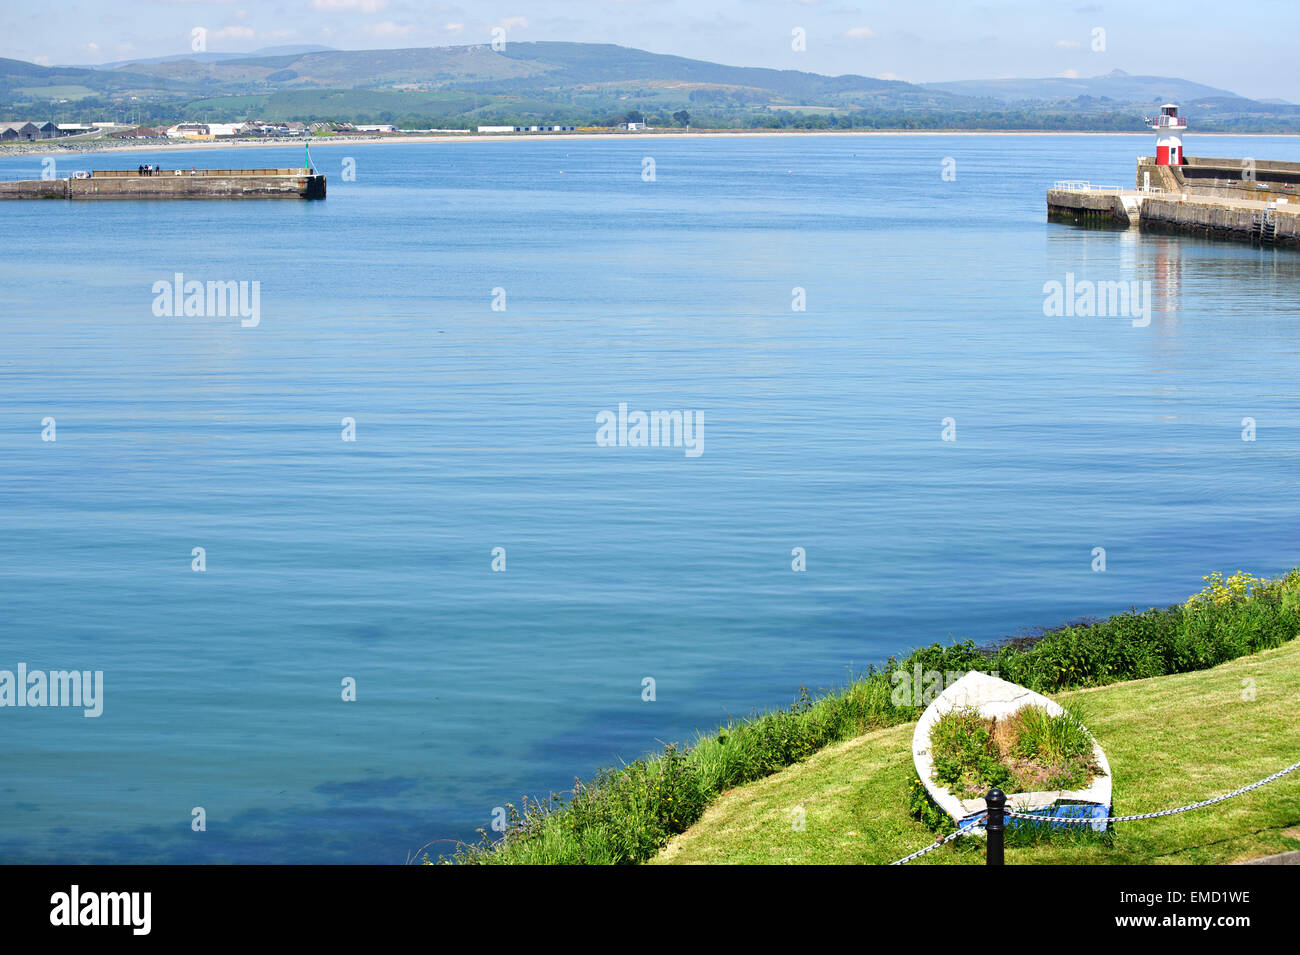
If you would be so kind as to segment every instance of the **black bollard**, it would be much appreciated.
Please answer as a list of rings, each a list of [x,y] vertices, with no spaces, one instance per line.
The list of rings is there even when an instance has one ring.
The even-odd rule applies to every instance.
[[[1004,811],[1006,799],[1005,795],[999,788],[992,788],[986,796],[987,816],[985,828],[987,835],[987,850],[986,865],[1004,865],[1004,841],[1005,819]]]

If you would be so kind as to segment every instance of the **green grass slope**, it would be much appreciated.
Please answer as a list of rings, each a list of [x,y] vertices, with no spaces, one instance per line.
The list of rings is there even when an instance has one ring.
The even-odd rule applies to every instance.
[[[1170,808],[1235,790],[1300,760],[1300,642],[1293,642],[1208,669],[1053,695],[1066,706],[1082,698],[1090,728],[1106,752],[1112,768],[1116,814],[1127,815]],[[934,840],[934,833],[908,815],[908,790],[915,776],[911,758],[912,722],[835,744],[772,776],[735,789],[719,798],[689,830],[673,838],[653,863],[772,864],[877,864],[895,861]],[[1300,771],[1218,805],[1170,817],[1118,824],[1110,844],[1055,835],[1035,844],[1007,845],[1006,864],[1204,864],[1227,863],[1300,848],[1300,775]],[[983,840],[964,837],[911,864],[983,864]],[[796,807],[803,807],[803,830],[795,827]]]

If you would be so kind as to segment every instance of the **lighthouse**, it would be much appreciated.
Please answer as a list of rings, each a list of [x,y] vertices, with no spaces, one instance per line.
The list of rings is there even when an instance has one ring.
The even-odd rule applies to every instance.
[[[1147,117],[1147,125],[1158,132],[1157,141],[1156,165],[1181,165],[1185,164],[1181,135],[1187,127],[1186,120],[1178,115],[1178,106],[1174,104],[1163,104],[1159,116]]]

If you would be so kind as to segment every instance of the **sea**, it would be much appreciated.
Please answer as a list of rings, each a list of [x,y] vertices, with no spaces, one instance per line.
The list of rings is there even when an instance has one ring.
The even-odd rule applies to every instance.
[[[599,770],[838,685],[917,646],[968,640],[983,644],[1073,621],[1186,600],[1212,571],[1278,574],[1300,563],[1300,255],[1296,251],[1047,222],[1044,191],[1060,178],[1133,186],[1135,156],[1153,152],[1151,135],[797,135],[312,145],[311,163],[329,179],[325,201],[31,201],[0,204],[0,671],[82,671],[93,706],[0,706],[0,863],[401,863],[476,840],[501,807],[563,791]],[[299,167],[302,146],[0,158],[0,179],[149,163],[171,168]],[[1190,154],[1300,161],[1300,138],[1196,136]],[[1052,308],[1053,289],[1099,289],[1094,307]]]

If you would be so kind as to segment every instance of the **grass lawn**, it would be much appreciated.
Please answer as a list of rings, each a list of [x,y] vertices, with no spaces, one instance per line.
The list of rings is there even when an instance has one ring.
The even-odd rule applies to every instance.
[[[1224,793],[1263,778],[1300,759],[1300,642],[1296,641],[1209,669],[1053,695],[1065,706],[1081,698],[1089,727],[1105,751],[1113,771],[1114,815],[1125,815],[1171,808]],[[651,863],[774,864],[878,864],[891,862],[933,841],[935,835],[907,813],[907,792],[914,777],[910,741],[915,723],[907,723],[828,746],[801,763],[721,795],[689,830],[673,838]],[[1059,833],[1037,844],[1007,845],[1006,864],[1221,864],[1300,848],[1300,775],[1299,771],[1221,804],[1170,817],[1118,824],[1109,846]],[[964,837],[910,864],[984,864],[983,839]],[[799,805],[805,811],[803,832],[792,824]]]

